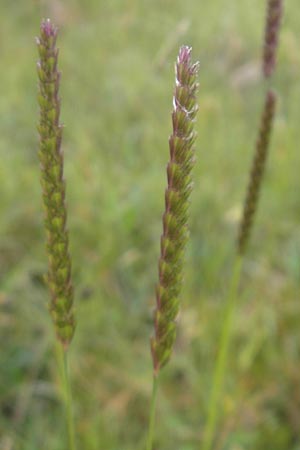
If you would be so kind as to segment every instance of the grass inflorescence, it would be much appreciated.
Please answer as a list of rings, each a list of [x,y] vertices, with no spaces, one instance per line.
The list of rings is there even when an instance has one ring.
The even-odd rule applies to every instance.
[[[45,214],[45,224],[47,236],[48,270],[47,281],[51,294],[50,310],[58,338],[66,349],[71,342],[75,329],[75,324],[73,308],[73,288],[71,280],[71,260],[69,252],[69,239],[66,225],[67,213],[65,198],[65,182],[63,176],[63,154],[61,146],[63,126],[60,122],[60,102],[59,93],[60,73],[57,65],[58,51],[56,47],[57,29],[50,21],[50,19],[42,22],[40,30],[40,37],[36,39],[40,59],[37,65],[39,81],[39,89],[38,100],[40,108],[40,122],[38,128],[40,139],[40,146],[39,155],[41,171],[41,181],[43,192],[43,198]]]
[[[174,94],[172,119],[173,127],[173,132],[169,139],[170,155],[170,160],[167,167],[167,174],[168,184],[165,194],[165,211],[163,217],[163,233],[161,239],[161,252],[159,262],[159,281],[156,291],[156,308],[154,316],[155,334],[151,341],[154,370],[155,374],[167,363],[170,358],[176,334],[176,325],[175,321],[179,310],[179,297],[182,284],[184,255],[185,248],[188,237],[188,217],[189,199],[192,188],[191,172],[194,164],[194,143],[196,135],[194,129],[194,122],[198,108],[196,96],[198,85],[197,79],[198,69],[198,63],[192,64],[191,59],[191,48],[181,47],[176,65],[176,85]]]
[[[245,200],[244,203],[244,208],[240,224],[237,242],[238,253],[242,255],[245,253],[258,203],[261,184],[263,178],[269,147],[276,106],[276,95],[274,91],[269,90],[266,94],[260,125],[252,166],[250,173],[250,177]]]
[[[272,75],[275,69],[276,65],[276,59],[277,49],[279,41],[279,37],[280,27],[282,19],[283,13],[283,0],[267,0],[267,11],[266,18],[265,35],[263,57],[263,72],[265,77],[268,78]]]

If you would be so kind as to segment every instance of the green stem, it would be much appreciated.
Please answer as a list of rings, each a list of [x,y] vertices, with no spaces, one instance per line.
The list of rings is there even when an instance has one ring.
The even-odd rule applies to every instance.
[[[73,412],[72,397],[70,381],[68,366],[68,354],[67,350],[62,347],[62,356],[63,360],[62,369],[63,384],[66,416],[67,427],[69,450],[76,450],[75,440],[74,425]]]
[[[153,448],[153,441],[155,424],[156,406],[157,401],[158,383],[158,375],[154,373],[153,378],[153,384],[151,401],[150,412],[149,425],[147,441],[147,445],[146,449],[148,450],[152,450]]]
[[[208,416],[206,426],[204,432],[204,437],[202,445],[202,450],[211,450],[211,449],[216,427],[220,405],[219,405],[223,387],[231,339],[233,318],[234,316],[238,290],[240,279],[243,259],[241,255],[237,255],[233,267],[232,276],[227,299],[225,305],[224,318],[221,331],[219,352],[218,353],[213,376],[212,389],[208,409]]]

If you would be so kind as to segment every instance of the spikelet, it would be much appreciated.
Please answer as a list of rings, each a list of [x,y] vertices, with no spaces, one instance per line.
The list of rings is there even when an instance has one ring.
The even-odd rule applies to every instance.
[[[71,281],[71,262],[68,247],[68,233],[66,227],[67,214],[65,200],[65,182],[63,178],[63,154],[61,148],[62,132],[63,128],[59,121],[60,111],[59,85],[60,81],[60,73],[57,68],[58,50],[56,46],[57,28],[48,20],[41,23],[40,36],[37,40],[37,45],[40,59],[37,65],[37,69],[39,80],[39,88],[38,101],[40,108],[40,120],[38,128],[40,137],[39,146],[39,155],[41,171],[41,181],[45,214],[45,225],[47,237],[48,269],[47,280],[51,295],[50,310],[55,327],[57,336],[65,348],[67,348],[73,336],[75,327],[73,309],[73,289]]]
[[[156,291],[156,309],[154,314],[155,330],[155,335],[151,340],[151,347],[155,375],[167,363],[170,357],[176,334],[176,319],[179,309],[179,296],[182,284],[184,252],[188,236],[188,214],[189,198],[192,188],[191,170],[194,164],[194,143],[196,135],[194,129],[194,123],[198,107],[196,102],[198,65],[191,62],[191,48],[184,46],[180,48],[176,66],[176,83],[173,101],[173,111],[172,116],[173,132],[169,139],[170,159],[167,168],[168,185],[165,194],[165,211],[163,217],[163,233],[161,239],[161,253],[159,261],[159,281]]]
[[[246,249],[254,217],[257,207],[261,183],[263,178],[269,146],[276,106],[276,94],[271,89],[266,94],[264,107],[260,125],[259,133],[252,167],[245,201],[242,219],[239,230],[237,246],[239,254],[244,254]]]
[[[278,45],[280,28],[283,12],[283,0],[267,0],[267,10],[265,32],[265,36],[263,58],[263,71],[265,78],[269,78],[273,73],[275,69],[276,63],[276,54]]]

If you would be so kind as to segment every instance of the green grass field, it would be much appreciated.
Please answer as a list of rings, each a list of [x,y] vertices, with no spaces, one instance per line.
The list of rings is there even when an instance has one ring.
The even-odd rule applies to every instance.
[[[0,450],[67,450],[67,444],[52,324],[46,309],[48,294],[42,278],[47,269],[37,151],[38,141],[36,126],[38,119],[35,41],[41,17],[51,17],[59,26],[62,110],[70,234],[76,300],[77,330],[70,354],[76,425],[80,450],[144,450],[151,390],[152,363],[149,349],[163,207],[171,120],[174,62],[180,44],[192,45],[194,58],[201,61],[197,153],[191,209],[191,238],[187,252],[185,282],[176,348],[170,364],[163,371],[158,408],[157,450],[200,450],[223,311],[222,307],[230,276],[237,226],[242,206],[265,89],[259,72],[265,10],[263,0],[226,1],[168,0],[64,0],[1,0],[0,7],[0,442]],[[280,98],[268,168],[244,271],[224,394],[214,450],[300,450],[300,153],[299,10],[298,0],[287,0],[274,85]]]

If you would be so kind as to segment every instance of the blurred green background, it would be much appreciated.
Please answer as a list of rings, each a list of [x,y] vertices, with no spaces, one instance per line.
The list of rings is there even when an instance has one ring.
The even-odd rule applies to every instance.
[[[86,450],[143,450],[148,416],[152,369],[149,348],[163,206],[174,74],[174,61],[180,44],[192,45],[194,58],[201,61],[197,153],[191,211],[191,238],[187,253],[185,282],[175,355],[163,372],[158,409],[157,449],[197,450],[202,436],[223,309],[234,252],[234,245],[265,88],[259,71],[265,11],[264,0],[184,0],[65,0],[1,0],[0,7],[0,450],[63,450],[67,448],[52,325],[46,309],[48,294],[42,279],[47,270],[37,152],[36,53],[34,36],[38,34],[40,17],[49,17],[59,25],[62,111],[69,223],[78,324],[70,355],[79,448]],[[298,0],[286,1],[277,74],[273,80],[280,99],[266,177],[243,275],[242,288],[234,325],[234,337],[214,450],[300,450],[300,176],[300,128],[299,37],[300,15]]]

